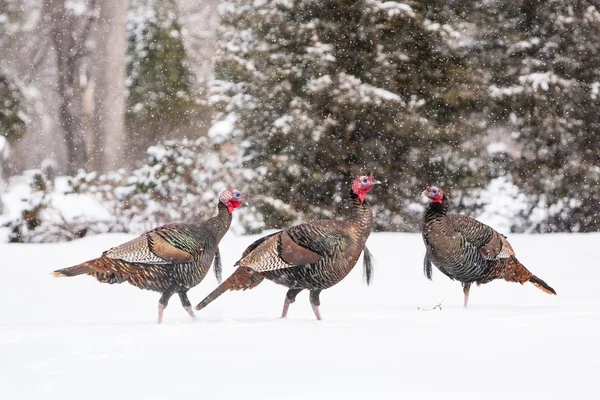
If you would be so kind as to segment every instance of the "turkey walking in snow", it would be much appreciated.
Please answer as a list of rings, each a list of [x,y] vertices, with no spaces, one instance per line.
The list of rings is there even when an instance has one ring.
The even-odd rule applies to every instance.
[[[346,221],[323,220],[314,220],[280,231],[257,240],[247,248],[237,263],[238,269],[222,284],[197,305],[196,310],[204,308],[227,290],[244,290],[252,288],[261,283],[265,278],[289,288],[284,303],[282,318],[286,317],[290,303],[294,302],[298,293],[305,289],[310,290],[310,302],[317,319],[321,320],[319,295],[321,291],[338,283],[352,270],[364,248],[364,265],[366,281],[369,285],[372,273],[371,258],[365,243],[373,228],[373,217],[369,207],[365,200],[367,192],[376,184],[380,183],[371,176],[359,176],[353,183],[350,193],[350,216]]]
[[[503,235],[486,225],[470,217],[456,214],[448,214],[449,202],[448,196],[440,189],[436,187],[428,187],[423,193],[432,200],[425,212],[422,233],[426,249],[424,261],[424,272],[429,280],[432,276],[432,262],[443,273],[451,279],[460,281],[463,285],[464,299],[464,307],[467,308],[470,287],[472,283],[482,284],[497,279],[521,283],[530,282],[543,291],[549,294],[556,294],[553,288],[527,270],[517,259],[511,246]]]
[[[67,277],[85,274],[93,276],[99,281],[109,284],[127,282],[139,288],[162,293],[158,309],[158,324],[162,323],[164,310],[171,296],[175,293],[179,295],[182,305],[191,317],[196,318],[186,292],[204,279],[214,259],[214,270],[218,281],[221,282],[221,265],[218,245],[230,227],[233,210],[242,204],[244,195],[236,190],[225,190],[219,198],[217,215],[199,224],[170,224],[159,227],[137,238],[104,252],[100,257],[69,268],[58,270],[53,273],[55,277]]]

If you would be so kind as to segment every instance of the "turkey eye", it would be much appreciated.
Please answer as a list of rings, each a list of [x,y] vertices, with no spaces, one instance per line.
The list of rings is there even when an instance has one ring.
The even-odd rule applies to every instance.
[[[363,184],[367,184],[368,183],[368,179],[367,178],[363,178],[362,181]]]

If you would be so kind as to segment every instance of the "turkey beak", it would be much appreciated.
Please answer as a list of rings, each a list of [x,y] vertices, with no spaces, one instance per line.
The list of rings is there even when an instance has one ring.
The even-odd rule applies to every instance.
[[[242,194],[242,204],[246,206],[250,206],[249,205],[248,201],[244,198],[245,196],[246,195]]]
[[[382,182],[377,180],[372,180],[372,182],[371,182],[373,185],[382,184]]]

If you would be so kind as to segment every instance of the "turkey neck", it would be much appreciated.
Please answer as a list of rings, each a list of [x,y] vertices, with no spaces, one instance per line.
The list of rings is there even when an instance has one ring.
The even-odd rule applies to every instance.
[[[443,218],[446,217],[449,207],[449,200],[445,193],[443,196],[442,203],[436,203],[432,201],[427,208],[424,217],[424,222],[426,225],[430,223]]]
[[[230,226],[232,219],[232,214],[228,212],[227,206],[220,202],[218,204],[218,211],[217,215],[211,218],[208,222],[211,230],[216,234],[217,238],[217,242],[218,244],[228,230]]]
[[[357,228],[359,233],[364,242],[371,232],[373,227],[373,216],[367,201],[361,201],[357,194],[350,190],[350,215],[348,221],[352,227]]]

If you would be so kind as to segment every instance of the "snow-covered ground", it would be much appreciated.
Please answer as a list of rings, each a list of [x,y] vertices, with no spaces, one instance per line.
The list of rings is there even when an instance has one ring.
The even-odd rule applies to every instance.
[[[360,264],[345,281],[321,294],[323,321],[315,321],[306,292],[301,293],[285,321],[279,317],[286,289],[267,281],[251,291],[226,293],[191,320],[174,296],[166,312],[163,326],[155,325],[158,295],[126,285],[103,285],[88,277],[53,279],[48,272],[98,256],[102,251],[131,237],[127,235],[102,235],[62,244],[0,244],[0,399],[171,399],[180,398],[253,399],[526,399],[595,398],[600,374],[600,270],[596,255],[600,234],[568,235],[513,236],[509,237],[522,262],[557,290],[559,296],[549,296],[528,283],[524,286],[497,281],[471,290],[470,309],[462,309],[462,288],[434,269],[434,282],[427,281],[422,274],[423,245],[418,234],[373,234],[368,243],[377,261],[374,285],[368,289],[362,282]],[[225,277],[232,272],[232,264],[253,238],[228,234],[221,245]],[[217,284],[212,274],[189,294],[195,305]],[[427,310],[442,302],[442,310]]]

